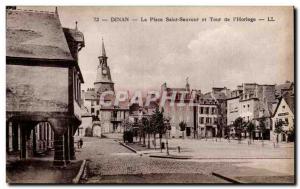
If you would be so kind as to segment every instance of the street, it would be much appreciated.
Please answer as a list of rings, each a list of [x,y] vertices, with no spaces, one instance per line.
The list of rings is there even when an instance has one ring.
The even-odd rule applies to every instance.
[[[232,163],[228,162],[224,163],[198,162],[188,162],[176,160],[152,158],[145,156],[141,156],[132,152],[112,139],[108,139],[90,138],[83,138],[84,142],[83,148],[78,150],[76,154],[78,159],[88,159],[88,175],[85,183],[171,183],[181,183],[185,182],[192,183],[226,183],[226,181],[210,174],[213,169],[230,166]]]
[[[276,180],[283,182],[290,182],[293,178],[293,172],[288,172],[293,164],[293,159],[221,159],[191,159],[185,160],[162,158],[154,158],[142,153],[135,153],[126,148],[118,143],[117,139],[85,137],[83,138],[84,144],[82,149],[77,149],[76,155],[78,159],[88,159],[87,174],[86,179],[81,182],[87,183],[184,183],[228,183],[228,181],[212,175],[213,171],[234,177],[240,178],[240,180],[255,182],[263,182],[268,180],[268,182],[276,182]],[[275,168],[267,165],[276,164]],[[159,154],[159,149],[154,153]],[[187,150],[183,147],[183,151]]]

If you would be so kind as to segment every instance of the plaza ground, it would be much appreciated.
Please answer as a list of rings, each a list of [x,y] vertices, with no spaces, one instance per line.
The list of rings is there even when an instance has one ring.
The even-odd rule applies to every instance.
[[[104,138],[90,137],[83,137],[83,148],[76,148],[76,160],[72,161],[66,168],[57,168],[52,166],[53,157],[51,154],[46,157],[34,159],[26,161],[7,161],[7,182],[12,183],[71,183],[78,172],[82,160],[87,160],[87,165],[81,183],[180,183],[231,183],[235,181],[243,183],[294,183],[294,143],[280,143],[279,147],[274,148],[273,143],[265,141],[263,146],[261,141],[256,141],[249,146],[247,139],[241,142],[235,141],[204,139],[199,140],[191,139],[173,139],[169,140],[169,155],[167,155],[166,150],[155,149],[152,144],[150,149],[138,143],[121,145],[122,141],[122,135],[110,134]],[[80,138],[75,138],[76,143]],[[180,146],[180,152],[178,152],[178,146]],[[162,142],[166,142],[164,138]]]
[[[213,140],[175,139],[169,140],[170,154],[174,156],[186,156],[190,159],[184,159],[156,158],[150,157],[153,155],[166,157],[166,151],[160,152],[160,150],[147,149],[137,144],[131,146],[139,150],[135,153],[119,144],[120,137],[114,136],[108,136],[108,138],[83,138],[84,142],[83,148],[78,150],[76,154],[78,159],[88,159],[87,173],[87,178],[81,182],[88,183],[186,183],[228,183],[228,180],[222,179],[214,174],[219,174],[246,183],[294,183],[294,150],[293,143],[280,144],[280,146],[275,148],[272,143],[265,141],[264,146],[259,142],[256,141],[250,145],[245,141],[240,144],[236,141],[228,141],[223,139],[217,142]],[[178,153],[178,145],[182,152]]]

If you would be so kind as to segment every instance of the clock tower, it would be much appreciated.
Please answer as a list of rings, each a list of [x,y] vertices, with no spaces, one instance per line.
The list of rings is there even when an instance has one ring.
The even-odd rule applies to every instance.
[[[114,83],[113,83],[111,78],[110,69],[107,63],[108,56],[107,58],[106,53],[103,38],[102,39],[102,52],[100,56],[98,57],[99,61],[99,64],[97,68],[97,74],[96,81],[94,82],[95,92],[96,90],[97,94],[101,94],[102,92],[109,91],[113,91],[114,93]]]

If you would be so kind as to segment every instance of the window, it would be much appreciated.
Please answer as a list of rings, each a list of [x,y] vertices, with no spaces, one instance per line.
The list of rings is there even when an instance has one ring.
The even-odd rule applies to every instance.
[[[200,114],[203,114],[203,107],[200,107]]]
[[[211,110],[212,112],[210,113],[215,114],[215,108],[213,106]]]
[[[217,124],[217,118],[213,118],[214,122],[213,120],[214,124]]]
[[[250,107],[249,103],[248,106],[247,104],[248,108]]]
[[[91,108],[91,113],[94,113],[95,109],[94,111],[94,108]]]
[[[206,109],[205,113],[208,114],[209,114],[209,107],[204,108]]]
[[[285,109],[285,106],[283,104],[282,108]]]
[[[285,124],[289,125],[287,124],[289,124],[288,118],[285,118]]]
[[[204,123],[204,117],[199,117],[199,123],[202,124]]]
[[[81,99],[81,83],[79,78],[75,69],[74,68],[73,77],[73,90],[75,102],[76,101],[77,101],[79,105],[81,103],[79,103]]]
[[[97,110],[96,113],[97,117],[99,114],[99,110]]]
[[[206,120],[206,123],[209,123],[209,118],[207,116]]]

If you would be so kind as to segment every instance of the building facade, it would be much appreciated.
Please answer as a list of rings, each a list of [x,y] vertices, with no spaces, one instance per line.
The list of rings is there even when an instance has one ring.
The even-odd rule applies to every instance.
[[[82,91],[83,99],[83,104],[88,110],[92,117],[93,117],[91,125],[89,126],[92,130],[93,136],[101,137],[99,135],[107,133],[112,133],[116,132],[121,133],[125,130],[122,126],[122,122],[129,117],[129,102],[128,100],[120,102],[116,104],[115,103],[116,96],[115,95],[114,84],[111,77],[110,68],[107,61],[108,57],[106,56],[106,52],[103,40],[102,38],[102,49],[101,54],[98,58],[99,62],[97,69],[96,81],[94,83],[94,88],[88,88],[87,91]],[[104,96],[101,103],[101,98],[102,94]],[[103,104],[107,104],[111,104],[109,106]],[[108,93],[104,95],[104,93]]]
[[[218,111],[217,102],[212,99],[204,99],[199,102],[197,114],[198,114],[198,137],[203,138],[207,138],[216,137],[218,132],[218,122],[219,116]]]
[[[84,39],[83,35],[77,28],[77,22],[75,29],[63,28],[61,25],[57,9],[53,12],[36,11],[15,9],[6,9],[6,17],[7,29],[6,34],[7,47],[6,52],[6,125],[8,135],[7,146],[12,146],[13,153],[18,155],[23,160],[35,155],[34,151],[51,147],[54,142],[54,164],[60,166],[65,166],[70,160],[75,159],[74,142],[74,134],[81,122],[80,107],[80,86],[83,82],[83,78],[78,63],[78,53],[84,46]],[[10,154],[10,148],[8,148],[8,158]],[[43,124],[47,121],[47,127]],[[45,132],[43,128],[49,129]],[[50,124],[52,131],[49,131]]]
[[[256,126],[254,138],[260,138],[261,134],[259,128],[260,121],[263,120],[266,126],[265,139],[270,139],[271,119],[273,108],[273,104],[277,102],[275,95],[275,85],[261,85],[254,83],[245,83],[238,86],[236,90],[232,91],[230,95],[227,100],[227,126],[232,126],[235,120],[239,117],[243,118],[243,122],[253,122]],[[232,127],[230,128],[231,132],[234,132]]]
[[[169,137],[174,138],[181,138],[183,134],[183,133],[180,129],[179,124],[180,122],[184,122],[186,123],[186,127],[183,138],[184,137],[192,138],[192,137],[196,136],[194,135],[196,127],[195,118],[194,116],[196,108],[195,106],[191,106],[191,100],[193,103],[192,91],[188,82],[187,81],[185,88],[171,88],[167,87],[167,85],[165,82],[161,87],[161,95],[165,94],[166,95],[166,99],[163,104],[164,112],[164,116],[168,119],[171,126],[170,135]],[[161,96],[161,100],[164,98]]]
[[[271,139],[271,140],[276,141],[289,141],[289,133],[294,129],[295,125],[294,117],[294,113],[284,98],[281,98],[274,112],[274,114],[272,118]],[[277,133],[275,132],[276,128],[276,124],[278,124],[278,122],[282,122],[283,124],[282,128],[283,132],[279,133],[277,139]]]

